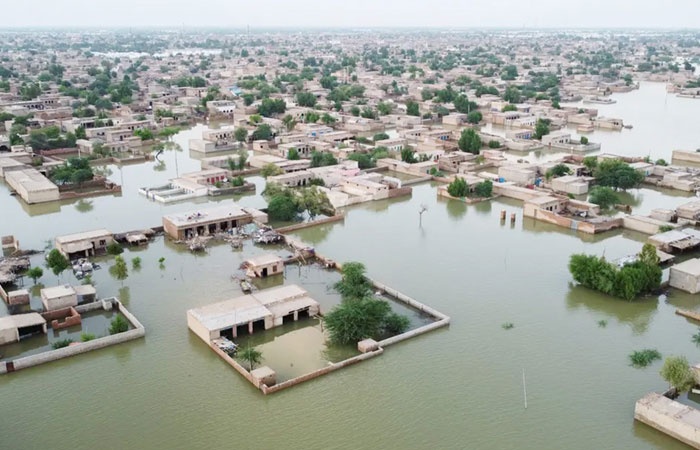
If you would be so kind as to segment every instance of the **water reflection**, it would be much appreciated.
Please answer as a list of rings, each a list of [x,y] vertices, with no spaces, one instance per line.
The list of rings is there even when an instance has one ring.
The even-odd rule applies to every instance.
[[[124,286],[118,289],[118,297],[120,302],[126,307],[128,307],[131,299],[130,288],[129,286]]]
[[[566,296],[568,309],[578,309],[582,307],[587,310],[602,313],[607,317],[612,317],[617,318],[618,322],[630,325],[634,334],[642,334],[646,332],[652,319],[658,308],[658,298],[643,298],[631,302],[600,294],[582,286],[572,285]]]
[[[466,214],[468,209],[466,203],[452,199],[448,199],[441,197],[438,199],[438,203],[442,203],[445,204],[447,213],[450,218],[455,219],[462,219]]]
[[[76,210],[83,213],[92,211],[94,207],[93,202],[90,200],[81,199],[74,205]]]

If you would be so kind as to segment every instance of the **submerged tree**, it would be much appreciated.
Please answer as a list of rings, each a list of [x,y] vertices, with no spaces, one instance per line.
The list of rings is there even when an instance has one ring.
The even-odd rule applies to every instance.
[[[70,263],[66,257],[57,249],[52,249],[49,253],[47,257],[47,265],[60,280],[60,274],[64,271],[70,267]]]
[[[336,283],[334,287],[344,298],[363,298],[371,293],[372,287],[369,280],[365,275],[366,270],[364,264],[357,262],[348,262],[344,264],[343,263],[341,271],[342,276],[341,280]]]
[[[128,331],[129,327],[128,321],[119,313],[110,323],[109,333],[112,335]]]
[[[661,376],[669,383],[670,387],[675,388],[678,393],[689,391],[695,384],[695,379],[692,371],[686,358],[682,356],[671,356],[666,359],[660,373]]]
[[[248,363],[250,372],[254,369],[254,366],[260,364],[262,360],[262,353],[254,348],[249,346],[239,353],[239,357],[244,361]]]

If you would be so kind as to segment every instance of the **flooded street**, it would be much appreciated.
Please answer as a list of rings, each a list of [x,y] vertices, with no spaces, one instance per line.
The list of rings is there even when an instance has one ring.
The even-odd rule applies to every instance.
[[[265,249],[249,246],[237,253],[227,245],[213,245],[204,256],[195,255],[159,237],[146,248],[125,250],[125,260],[140,256],[143,269],[130,272],[123,285],[108,273],[109,258],[94,276],[99,297],[118,296],[145,327],[147,338],[0,377],[0,399],[13,410],[0,417],[1,448],[13,449],[51,447],[56,436],[72,429],[71,446],[76,449],[113,448],[239,448],[534,449],[685,449],[683,444],[633,420],[634,402],[648,392],[665,388],[658,362],[642,370],[629,367],[628,355],[636,349],[657,348],[664,356],[685,355],[692,363],[700,361],[698,348],[690,341],[698,326],[674,314],[675,307],[699,309],[700,297],[673,290],[669,296],[627,302],[572,285],[567,266],[570,254],[577,252],[604,254],[609,260],[638,252],[646,236],[618,231],[592,237],[522,217],[522,202],[503,199],[472,205],[438,198],[434,183],[414,185],[412,196],[349,207],[344,221],[298,231],[293,235],[314,246],[318,253],[338,261],[363,261],[370,276],[452,317],[450,326],[393,346],[379,357],[266,398],[226,364],[186,327],[186,310],[236,296],[240,291],[230,276],[245,258]],[[200,135],[201,125],[174,137],[184,150],[163,152],[164,168],[156,162],[109,167],[111,179],[123,185],[123,195],[27,207],[0,184],[0,235],[15,234],[24,249],[42,249],[57,235],[99,228],[120,232],[160,225],[162,215],[204,207],[207,203],[232,201],[230,197],[161,205],[137,194],[138,187],[164,184],[169,178],[200,167],[187,150],[187,139]],[[614,95],[617,105],[598,106],[600,116],[621,117],[635,127],[631,130],[591,133],[591,142],[603,142],[602,152],[670,159],[671,150],[700,147],[697,119],[700,102],[666,95],[664,85],[644,83],[639,91]],[[627,200],[639,214],[659,207],[674,208],[689,200],[685,194],[644,188],[630,191]],[[324,306],[324,296],[334,295],[307,269],[286,268],[287,283],[298,283]],[[315,326],[295,330],[283,337],[318,352]],[[262,177],[253,177],[257,194],[232,197],[243,206],[264,207]],[[499,224],[502,209],[518,214],[515,226]],[[527,410],[523,398],[522,370],[527,372]],[[49,287],[58,279],[47,272],[40,281]],[[279,351],[266,341],[262,350],[272,357]],[[275,356],[293,365],[292,352]],[[317,361],[304,361],[299,370],[314,368]],[[419,227],[419,208],[428,206]],[[158,258],[165,257],[165,269],[158,268]],[[65,272],[61,281],[77,282]],[[515,324],[510,330],[501,327],[506,321]],[[81,398],[77,409],[73,397]]]

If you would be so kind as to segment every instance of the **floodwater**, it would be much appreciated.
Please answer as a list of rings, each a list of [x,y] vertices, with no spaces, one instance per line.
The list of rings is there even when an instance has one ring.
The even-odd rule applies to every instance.
[[[698,326],[674,314],[674,308],[700,309],[700,297],[671,290],[668,296],[626,302],[573,286],[566,266],[572,252],[604,253],[609,260],[639,251],[645,236],[618,230],[602,236],[586,236],[521,217],[521,202],[504,199],[473,205],[438,198],[434,184],[414,185],[413,196],[349,207],[345,221],[300,231],[295,234],[325,255],[339,261],[364,261],[371,276],[451,316],[451,326],[387,348],[384,355],[265,398],[186,329],[185,310],[237,295],[238,289],[229,277],[246,255],[223,245],[213,247],[206,256],[193,255],[160,238],[144,249],[126,250],[125,259],[141,256],[143,269],[131,272],[123,286],[102,269],[94,275],[100,296],[118,295],[147,328],[147,338],[0,377],[0,397],[11,410],[0,418],[1,447],[14,449],[55,448],[213,448],[217,447],[327,449],[366,448],[409,449],[685,449],[684,445],[632,420],[635,401],[649,391],[665,389],[658,362],[645,369],[630,368],[627,356],[636,349],[657,348],[664,356],[679,354],[697,362],[699,349],[690,341]],[[185,152],[166,152],[166,170],[154,171],[155,162],[112,169],[112,178],[124,182],[122,197],[100,197],[31,213],[0,186],[0,235],[15,234],[25,248],[40,248],[56,235],[101,227],[122,231],[160,224],[161,214],[200,208],[202,201],[162,206],[137,195],[138,186],[161,184],[175,174],[175,157],[180,173],[200,168],[186,151],[187,133],[181,134]],[[640,142],[652,147],[652,157],[669,158],[671,148],[689,146],[697,137],[697,127],[667,123],[645,132],[644,113],[655,114],[653,107],[638,103],[647,97],[650,105],[665,101],[665,90],[644,84],[640,91],[617,96],[620,115],[636,127],[618,133],[629,138],[616,148],[604,144],[603,152],[634,152]],[[641,212],[663,204],[672,209],[688,198],[643,188],[629,193]],[[698,116],[700,101],[692,102],[668,114]],[[517,213],[516,225],[498,223],[501,209]],[[259,194],[236,198],[245,205],[264,206]],[[322,297],[325,286],[303,278],[312,294]],[[527,410],[523,398],[523,369],[527,385]],[[50,273],[40,281],[48,285],[57,279]],[[422,203],[428,207],[419,226],[419,210]],[[159,269],[157,259],[165,256],[165,269]],[[514,329],[503,330],[504,322],[514,323]],[[669,109],[679,107],[669,95]],[[633,133],[656,137],[646,141]],[[289,280],[294,280],[293,269],[287,268]],[[256,177],[259,193],[264,182]]]

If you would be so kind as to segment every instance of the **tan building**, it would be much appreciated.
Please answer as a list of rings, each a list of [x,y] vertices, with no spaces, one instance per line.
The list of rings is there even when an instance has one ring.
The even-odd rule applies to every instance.
[[[283,260],[279,256],[268,254],[267,253],[245,260],[243,264],[246,269],[249,276],[264,278],[264,277],[271,276],[283,273],[284,269],[284,265]]]
[[[9,186],[18,193],[25,202],[30,204],[55,201],[59,199],[60,195],[58,187],[34,168],[27,168],[23,169],[9,171],[4,175]]]
[[[225,232],[255,221],[267,223],[267,214],[253,208],[242,208],[233,202],[229,205],[177,214],[163,216],[163,224],[165,232],[174,239],[181,240],[189,239],[198,236],[212,235],[219,232]]]
[[[189,329],[207,343],[214,339],[221,337],[232,338],[281,325],[289,321],[295,321],[303,317],[317,316],[320,312],[320,306],[315,300],[308,296],[308,292],[296,285],[288,285],[270,289],[197,308],[187,311],[187,321]]]
[[[60,285],[58,286],[41,289],[40,293],[43,306],[46,311],[58,310],[63,308],[77,306],[78,302],[77,292],[69,285]]]
[[[3,317],[0,317],[0,345],[6,344],[14,342],[18,342],[21,338],[35,334],[47,332],[46,321],[39,313],[32,313],[20,314]]]
[[[55,246],[63,255],[72,260],[76,258],[94,256],[100,254],[105,253],[107,246],[114,242],[113,234],[109,231],[105,229],[99,229],[91,231],[56,237],[54,242]]]
[[[675,265],[670,268],[670,275],[669,282],[670,286],[691,294],[695,294],[700,292],[700,259],[694,258]]]

